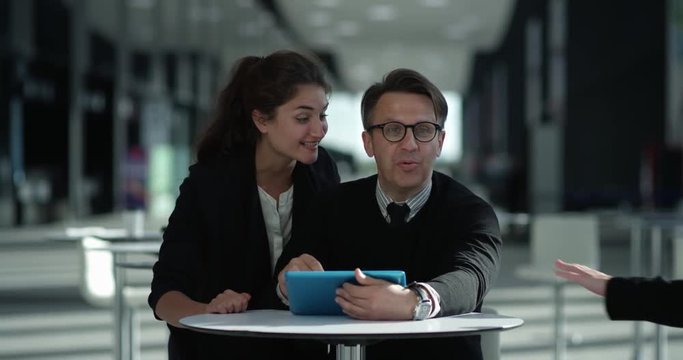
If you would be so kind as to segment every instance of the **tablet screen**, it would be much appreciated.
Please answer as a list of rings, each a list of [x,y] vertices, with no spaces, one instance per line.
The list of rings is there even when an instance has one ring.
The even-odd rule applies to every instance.
[[[292,271],[285,273],[285,278],[288,291],[288,298],[290,305],[290,311],[295,314],[302,315],[344,315],[339,305],[334,301],[336,289],[342,286],[344,282],[356,283],[353,270],[336,270],[332,271]],[[406,286],[406,277],[404,272],[400,270],[371,270],[362,272],[368,276],[378,278],[404,286]]]

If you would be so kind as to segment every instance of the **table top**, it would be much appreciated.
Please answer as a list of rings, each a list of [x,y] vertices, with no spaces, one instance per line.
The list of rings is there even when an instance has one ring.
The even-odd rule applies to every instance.
[[[113,242],[124,241],[140,241],[161,240],[162,236],[161,231],[145,231],[139,234],[131,234],[126,229],[120,228],[88,227],[68,227],[63,230],[55,230],[44,233],[47,240],[62,241],[77,241],[87,236],[90,236]]]
[[[153,269],[153,267],[155,263],[150,261],[120,261],[122,262],[117,262],[116,261],[115,266],[122,268],[129,269],[142,269],[144,270],[149,269]]]
[[[92,250],[97,250],[106,251],[114,253],[129,253],[152,254],[158,254],[161,244],[161,240],[157,241],[142,241],[122,242],[118,242],[108,243],[104,245],[89,248]]]
[[[403,338],[427,338],[471,335],[491,331],[501,331],[516,328],[523,324],[523,319],[494,314],[472,313],[454,316],[434,318],[421,321],[374,321],[358,320],[345,316],[323,316],[295,315],[285,310],[251,310],[243,313],[229,314],[203,314],[181,318],[180,323],[189,328],[200,332],[240,336],[319,339],[331,343],[347,343],[351,341],[358,343],[366,341]]]

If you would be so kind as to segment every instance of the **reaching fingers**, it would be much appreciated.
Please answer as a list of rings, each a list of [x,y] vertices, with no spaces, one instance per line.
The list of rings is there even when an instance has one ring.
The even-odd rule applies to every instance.
[[[571,264],[567,263],[560,259],[557,259],[555,262],[555,268],[558,269],[566,270],[570,268],[571,268]]]
[[[321,263],[314,257],[308,254],[303,254],[298,257],[291,259],[289,263],[285,267],[278,275],[278,285],[281,293],[287,298],[288,295],[285,278],[285,273],[289,271],[322,271],[324,270]]]
[[[603,296],[605,295],[607,283],[611,277],[611,276],[587,266],[580,264],[571,264],[558,259],[555,263],[555,273],[557,276],[576,283],[584,287],[594,293]]]
[[[301,259],[301,264],[303,268],[303,269],[300,270],[318,271],[322,271],[324,270],[322,265],[316,258],[311,255],[304,253],[297,259]]]
[[[289,262],[278,275],[279,281],[284,281],[284,273],[291,271],[322,271],[324,270],[321,263],[316,259],[312,256],[308,254],[302,254],[301,256],[291,259]]]
[[[570,272],[577,272],[583,270],[585,270],[587,267],[580,265],[580,264],[568,263],[559,259],[555,261],[555,268],[561,271]]]
[[[567,263],[563,261],[558,259],[555,263],[555,268],[556,272],[565,273],[570,273],[576,275],[582,275],[591,276],[600,272],[587,266],[581,264]]]
[[[572,281],[576,281],[580,280],[583,276],[580,274],[572,272],[557,270],[555,270],[555,275],[564,279]]]
[[[580,264],[567,263],[563,261],[558,259],[555,263],[556,272],[569,273],[575,276],[581,276],[599,278],[609,276],[601,272],[588,266]]]

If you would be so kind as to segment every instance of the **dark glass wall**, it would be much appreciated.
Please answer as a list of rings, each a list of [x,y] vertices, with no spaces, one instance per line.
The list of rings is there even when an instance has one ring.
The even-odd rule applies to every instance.
[[[649,162],[654,164],[656,193],[662,197],[677,198],[680,191],[661,188],[681,185],[675,181],[675,156],[666,155],[676,151],[664,145],[666,82],[666,1],[651,2],[610,0],[597,2],[567,1],[566,82],[566,121],[564,125],[563,192],[562,201],[564,210],[627,206],[640,207],[644,205],[642,192],[641,173]],[[518,1],[506,35],[497,50],[477,55],[470,85],[464,95],[464,139],[477,139],[464,142],[465,157],[473,157],[475,179],[489,188],[494,202],[513,211],[528,211],[529,182],[526,178],[530,161],[528,150],[530,133],[526,118],[525,27],[530,19],[538,19],[542,29],[541,100],[543,104],[541,123],[547,118],[546,111],[553,104],[548,104],[548,0]],[[497,91],[492,80],[501,65],[506,69],[506,112],[507,146],[504,154],[497,151],[491,131],[499,117],[494,117]],[[509,159],[507,167],[493,167],[498,173],[487,168],[493,159]],[[665,206],[666,201],[659,199],[657,205]]]
[[[589,207],[616,206],[620,203],[641,206],[640,173],[644,154],[652,147],[660,148],[664,146],[665,106],[666,18],[664,1],[633,1],[569,2],[569,39],[567,52],[568,76],[568,119],[565,129],[565,204],[568,209],[581,209]]]

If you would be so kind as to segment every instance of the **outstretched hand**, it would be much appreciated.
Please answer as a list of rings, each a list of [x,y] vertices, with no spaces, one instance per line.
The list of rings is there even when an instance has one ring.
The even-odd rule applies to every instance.
[[[407,320],[412,319],[412,312],[415,307],[417,302],[417,298],[413,291],[396,284],[380,279],[367,276],[359,269],[355,269],[355,277],[358,284],[344,283],[343,286],[337,289],[335,301],[339,304],[345,314],[357,319],[372,320]]]
[[[578,284],[590,291],[601,296],[605,296],[607,283],[611,276],[584,265],[579,264],[567,263],[559,259],[555,261],[555,273],[557,276]]]

